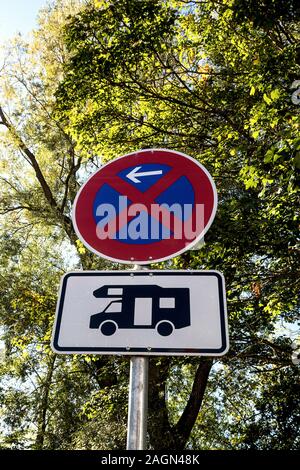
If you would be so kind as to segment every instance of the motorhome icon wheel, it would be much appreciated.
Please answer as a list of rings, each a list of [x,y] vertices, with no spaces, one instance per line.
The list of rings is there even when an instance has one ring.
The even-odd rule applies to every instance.
[[[101,312],[94,314],[90,317],[90,329],[100,329],[101,333],[106,336],[111,336],[119,329],[145,328],[154,329],[162,336],[168,336],[172,334],[174,330],[190,326],[190,295],[189,288],[164,288],[157,285],[105,285],[93,292],[94,297],[111,300]]]

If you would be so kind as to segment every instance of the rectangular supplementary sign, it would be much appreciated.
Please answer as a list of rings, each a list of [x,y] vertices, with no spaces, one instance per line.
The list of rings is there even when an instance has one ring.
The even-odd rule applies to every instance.
[[[224,278],[221,273],[214,271],[145,271],[81,271],[67,273],[62,279],[51,346],[55,352],[65,354],[80,353],[95,354],[160,355],[190,355],[217,356],[224,355],[229,349]]]

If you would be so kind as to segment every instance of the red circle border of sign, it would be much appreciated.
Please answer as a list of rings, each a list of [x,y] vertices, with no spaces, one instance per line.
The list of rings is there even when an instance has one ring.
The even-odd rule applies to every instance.
[[[74,228],[78,237],[88,249],[103,258],[115,262],[127,264],[147,264],[164,261],[175,257],[190,249],[202,239],[214,220],[217,208],[217,191],[213,180],[206,168],[193,158],[183,153],[166,149],[143,149],[117,158],[104,165],[86,181],[77,194],[73,205],[72,218]],[[205,204],[205,212],[204,229],[190,243],[183,239],[166,239],[148,244],[133,244],[127,245],[114,239],[99,240],[90,236],[91,232],[96,233],[96,225],[93,217],[92,210],[88,210],[93,203],[94,199],[102,184],[109,183],[109,179],[116,176],[115,164],[126,158],[129,166],[141,164],[138,160],[142,155],[144,163],[153,163],[154,153],[158,163],[170,165],[170,158],[174,163],[177,157],[188,159],[184,162],[186,171],[180,175],[185,177],[188,170],[192,170],[188,177],[193,187],[195,194],[195,204]],[[204,173],[200,182],[199,173],[195,174],[192,168],[193,164]],[[135,249],[135,257],[130,253],[128,257],[124,258],[124,251],[131,252],[130,248]],[[202,193],[201,198],[196,188],[202,185]],[[99,177],[104,179],[103,183],[99,186]],[[117,171],[123,171],[121,166]],[[113,244],[113,249],[107,246]],[[112,257],[108,252],[114,252]],[[164,250],[165,254],[160,254]],[[144,256],[147,251],[147,257]]]

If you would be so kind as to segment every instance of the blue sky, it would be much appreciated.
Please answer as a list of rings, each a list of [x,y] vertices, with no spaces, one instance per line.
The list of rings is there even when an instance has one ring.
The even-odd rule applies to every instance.
[[[40,8],[44,6],[48,3],[47,0],[0,0],[0,42],[2,43],[12,37],[18,32],[25,34],[32,30],[36,25],[36,18]]]

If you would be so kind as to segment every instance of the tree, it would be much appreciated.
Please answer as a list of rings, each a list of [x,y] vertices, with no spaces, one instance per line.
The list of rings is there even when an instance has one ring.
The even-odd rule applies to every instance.
[[[32,235],[24,243],[14,232],[15,226],[34,226],[34,233],[56,236],[58,247],[73,245],[79,255],[68,263],[92,269],[109,266],[88,253],[76,239],[70,221],[70,207],[81,181],[100,163],[118,155],[142,147],[170,147],[190,154],[206,166],[216,181],[219,197],[219,208],[213,227],[206,236],[206,245],[199,251],[186,253],[165,265],[173,268],[218,269],[224,273],[227,286],[231,349],[223,359],[199,358],[151,358],[149,408],[149,446],[156,449],[207,448],[271,448],[276,440],[281,448],[291,448],[299,411],[292,400],[283,400],[281,382],[295,396],[294,382],[299,370],[291,362],[291,339],[278,325],[295,324],[298,312],[298,226],[299,140],[297,136],[299,108],[291,103],[291,83],[299,77],[298,32],[293,2],[280,2],[281,12],[262,22],[266,2],[271,9],[276,2],[194,1],[85,1],[68,20],[64,12],[60,24],[54,23],[69,2],[58,2],[49,13],[36,37],[37,68],[28,67],[21,80],[28,86],[11,86],[15,64],[9,63],[6,84],[14,104],[10,115],[2,109],[2,123],[7,129],[4,139],[11,152],[6,164],[10,167],[20,160],[16,147],[34,169],[26,176],[22,165],[22,187],[18,176],[8,180],[5,169],[6,190],[2,202],[7,221],[3,242],[16,248],[15,263],[24,267],[29,264],[18,253],[21,242],[25,254],[32,250]],[[102,423],[103,448],[123,448],[124,444],[128,364],[125,359],[99,357],[55,360],[48,355],[42,370],[43,392],[39,401],[32,405],[38,430],[33,445],[51,448],[98,446],[97,429]],[[3,296],[7,303],[2,316],[8,344],[14,327],[20,337],[28,326],[33,342],[36,334],[33,318],[22,324],[5,315],[21,291],[22,302],[32,297],[17,282],[17,290]],[[63,406],[45,425],[56,395],[64,397]],[[34,282],[37,259],[28,275],[35,294],[41,294],[39,282]],[[46,312],[53,316],[54,288],[52,283],[41,296],[53,299]],[[73,429],[71,437],[57,431],[62,422]],[[68,268],[63,258],[56,253],[54,259],[62,271]],[[82,386],[70,378],[74,369],[84,378]],[[28,400],[28,394],[19,392],[11,401]],[[53,259],[51,251],[45,250],[44,260]],[[18,362],[22,350],[12,351]],[[277,395],[273,403],[267,404],[272,393]],[[266,417],[269,425],[257,427]],[[52,95],[60,80],[55,102]],[[25,79],[34,70],[35,79]],[[49,267],[43,266],[56,283]],[[4,275],[7,287],[10,281],[9,275]],[[45,326],[50,334],[49,317]],[[16,279],[16,267],[10,276]],[[12,426],[20,430],[19,421]]]
[[[87,162],[76,148],[76,143],[52,113],[54,102],[53,94],[66,52],[62,39],[61,26],[70,12],[76,12],[81,2],[70,1],[60,2],[44,11],[41,17],[40,28],[31,43],[26,43],[20,38],[6,51],[5,62],[1,72],[1,105],[0,109],[1,133],[1,254],[2,258],[1,279],[2,304],[1,309],[1,331],[5,345],[5,351],[1,358],[1,387],[3,398],[2,416],[4,424],[2,447],[59,448],[70,446],[73,438],[70,427],[75,433],[90,421],[83,409],[98,390],[102,372],[99,365],[90,364],[86,358],[76,359],[55,358],[49,347],[59,278],[66,270],[83,267],[100,268],[104,263],[87,253],[74,234],[70,217],[71,206],[81,181],[77,171],[82,167],[85,174],[98,164],[96,158]]]
[[[220,200],[217,220],[207,237],[207,246],[196,255],[189,253],[174,261],[175,266],[197,268],[221,268],[229,286],[228,296],[232,329],[232,348],[224,362],[235,361],[237,357],[260,366],[269,361],[287,366],[287,344],[277,345],[272,334],[279,317],[293,322],[297,311],[297,227],[298,223],[294,211],[299,199],[297,174],[299,141],[296,135],[298,110],[290,103],[290,86],[299,71],[297,43],[296,14],[292,13],[294,4],[287,5],[267,23],[258,20],[264,4],[254,12],[239,2],[148,2],[122,2],[96,2],[71,20],[66,31],[66,41],[71,55],[57,95],[60,115],[68,119],[72,135],[81,137],[82,147],[94,145],[98,152],[111,156],[113,148],[125,152],[135,147],[167,145],[190,154],[206,165],[217,182]],[[154,392],[155,411],[160,410],[159,424],[155,423],[156,436],[150,436],[150,440],[156,449],[163,436],[175,436],[168,445],[165,440],[161,445],[179,448],[186,443],[190,431],[189,422],[195,422],[201,403],[201,386],[207,379],[197,380],[208,366],[207,361],[201,360],[194,384],[197,397],[194,404],[191,399],[176,425],[170,428],[165,402],[165,382],[169,369],[169,361],[165,360],[156,378],[161,377],[158,392]]]

